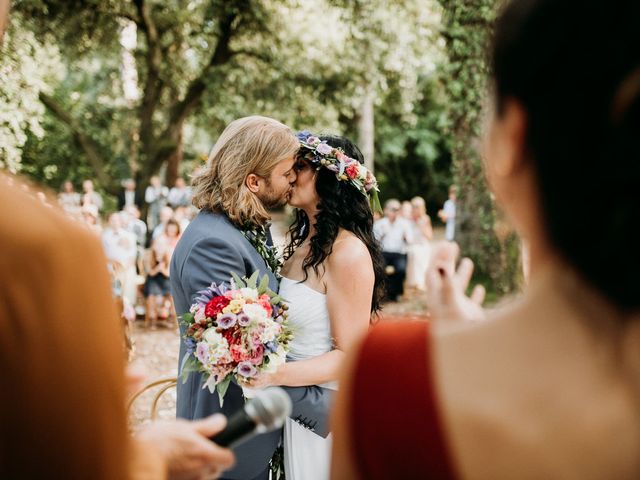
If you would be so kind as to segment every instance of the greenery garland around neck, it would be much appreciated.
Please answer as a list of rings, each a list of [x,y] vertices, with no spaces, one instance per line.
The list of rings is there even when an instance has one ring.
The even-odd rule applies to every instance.
[[[246,223],[241,229],[242,233],[252,245],[263,259],[278,281],[281,279],[280,270],[283,264],[282,258],[279,254],[277,248],[273,245],[269,245],[267,231],[269,227],[268,225],[264,226],[251,223]]]

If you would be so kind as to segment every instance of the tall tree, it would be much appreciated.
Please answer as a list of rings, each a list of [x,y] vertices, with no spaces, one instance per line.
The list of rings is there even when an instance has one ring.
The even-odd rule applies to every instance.
[[[31,20],[33,28],[40,32],[57,32],[70,69],[80,68],[82,59],[98,59],[115,55],[119,60],[122,47],[118,42],[123,25],[134,23],[137,31],[137,42],[133,50],[141,98],[130,113],[135,117],[137,134],[131,136],[136,148],[139,168],[135,175],[141,189],[147,184],[150,177],[166,166],[166,181],[172,183],[177,175],[183,149],[183,131],[186,121],[201,104],[210,85],[223,83],[233,69],[242,69],[241,58],[264,58],[264,49],[259,50],[253,47],[269,41],[271,13],[264,2],[245,0],[177,0],[170,2],[147,0],[71,0],[21,0],[14,7]],[[61,97],[61,92],[52,95],[42,91],[39,97],[48,110],[67,126],[97,174],[106,167],[112,154],[109,144],[101,144],[86,126],[86,118],[74,116],[69,110],[72,99]],[[119,105],[119,110],[127,110],[127,105]],[[104,176],[103,183],[110,181]]]
[[[479,275],[489,281],[491,289],[500,294],[509,292],[518,287],[520,281],[519,242],[514,233],[507,228],[497,212],[483,173],[479,149],[483,108],[487,93],[488,66],[487,55],[489,41],[496,15],[498,0],[439,0],[444,10],[443,34],[445,38],[448,60],[444,68],[444,84],[447,88],[451,135],[454,176],[459,189],[457,224],[457,239],[464,255],[471,257],[474,261]]]

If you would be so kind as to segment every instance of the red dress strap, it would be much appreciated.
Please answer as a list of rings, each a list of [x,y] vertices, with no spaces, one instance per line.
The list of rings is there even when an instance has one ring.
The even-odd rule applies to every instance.
[[[429,328],[426,322],[407,322],[403,323],[382,323],[372,328],[365,340],[357,360],[350,415],[356,465],[362,479],[455,479],[454,470],[447,451],[445,437],[439,417],[437,397],[432,379],[431,357],[429,349]]]

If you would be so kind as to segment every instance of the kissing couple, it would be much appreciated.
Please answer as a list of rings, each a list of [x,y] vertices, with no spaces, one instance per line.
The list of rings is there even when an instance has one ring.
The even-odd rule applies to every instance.
[[[258,436],[234,449],[237,465],[223,474],[225,479],[268,480],[272,456],[281,443],[284,448],[284,469],[288,480],[329,479],[331,443],[328,418],[329,410],[345,356],[365,333],[378,310],[384,293],[384,271],[382,254],[373,234],[372,204],[377,204],[377,186],[374,176],[364,167],[362,154],[355,144],[341,136],[315,136],[306,131],[295,135],[290,128],[271,118],[251,116],[232,121],[223,132],[213,148],[206,165],[193,179],[194,205],[201,210],[182,235],[171,260],[170,273],[171,289],[178,315],[188,312],[198,292],[215,283],[228,282],[232,272],[248,278],[256,271],[269,276],[269,287],[288,301],[289,322],[294,332],[286,362],[273,373],[263,373],[249,384],[252,389],[280,385],[291,397],[294,411],[282,430]],[[177,417],[192,420],[219,413],[229,416],[244,406],[243,388],[231,382],[222,407],[217,396],[202,388],[202,373],[190,374],[185,383],[177,382]],[[287,204],[295,208],[295,219],[290,229],[282,265],[271,242],[269,210]],[[186,354],[186,344],[181,340],[180,359]]]

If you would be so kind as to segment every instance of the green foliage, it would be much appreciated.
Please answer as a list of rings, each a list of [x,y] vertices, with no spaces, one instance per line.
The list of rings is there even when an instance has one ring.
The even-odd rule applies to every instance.
[[[489,284],[490,289],[502,294],[512,291],[518,287],[521,277],[519,265],[518,240],[513,233],[497,233],[500,220],[484,177],[478,146],[478,140],[481,134],[482,114],[487,91],[488,65],[486,57],[488,44],[496,14],[497,0],[439,0],[445,11],[443,35],[446,39],[449,61],[443,69],[443,82],[447,89],[454,173],[459,189],[457,224],[457,235],[463,254],[471,257],[475,262],[478,276]]]
[[[392,90],[378,110],[376,117],[376,173],[384,199],[395,198],[403,200],[418,196],[425,198],[430,215],[440,208],[447,197],[447,190],[451,180],[451,162],[448,137],[444,134],[446,123],[443,88],[434,74],[420,79],[419,84],[421,92],[419,99],[415,102],[412,119],[407,121],[398,109],[397,87]]]

